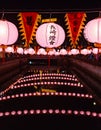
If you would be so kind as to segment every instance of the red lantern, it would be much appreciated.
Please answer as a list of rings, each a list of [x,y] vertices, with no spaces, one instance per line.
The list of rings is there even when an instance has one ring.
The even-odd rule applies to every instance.
[[[45,23],[41,25],[40,25],[36,32],[36,40],[41,47],[44,47],[51,48],[60,46],[62,43],[63,45],[63,43],[65,39],[65,33],[62,27],[59,25],[55,23]]]
[[[95,19],[94,19],[88,22],[85,27],[84,30],[84,35],[85,39],[89,42],[93,43],[97,42],[95,43],[101,43],[101,18],[97,18]]]
[[[16,41],[18,37],[18,31],[16,26],[12,23],[6,20],[0,20],[0,44],[3,45],[1,44],[6,45],[10,45],[16,42]]]

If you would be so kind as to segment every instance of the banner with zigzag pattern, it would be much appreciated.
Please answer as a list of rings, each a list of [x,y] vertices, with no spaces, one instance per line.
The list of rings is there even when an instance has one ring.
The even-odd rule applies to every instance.
[[[65,16],[65,20],[67,28],[67,35],[68,35],[70,39],[69,38],[70,44],[72,47],[72,48],[76,48],[77,44],[78,44],[79,38],[81,35],[82,30],[84,27],[85,23],[84,23],[86,20],[86,13],[82,12],[74,12],[70,13],[66,13]]]
[[[25,47],[29,47],[29,46],[32,42],[33,38],[35,35],[36,30],[38,26],[38,23],[41,19],[41,15],[40,15],[36,12],[22,12],[24,13],[19,13],[18,16],[19,26],[20,24],[19,29],[21,33],[22,39],[23,40],[25,40]]]

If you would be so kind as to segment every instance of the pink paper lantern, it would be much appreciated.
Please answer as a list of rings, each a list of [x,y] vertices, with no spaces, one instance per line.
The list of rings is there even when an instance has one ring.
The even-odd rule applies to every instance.
[[[101,18],[98,18],[94,19],[88,22],[85,27],[84,30],[84,36],[87,41],[93,43],[101,43]]]
[[[3,45],[1,44],[6,45],[10,45],[16,42],[16,41],[18,37],[18,31],[16,26],[12,23],[6,20],[0,20],[0,44]]]
[[[88,49],[84,48],[85,49],[81,49],[81,54],[83,55],[87,55],[88,53]]]
[[[38,44],[42,47],[44,47],[51,48],[60,46],[62,43],[63,45],[63,43],[65,39],[65,33],[62,27],[59,25],[55,23],[45,23],[41,25],[40,25],[37,30],[36,33],[36,40]]]

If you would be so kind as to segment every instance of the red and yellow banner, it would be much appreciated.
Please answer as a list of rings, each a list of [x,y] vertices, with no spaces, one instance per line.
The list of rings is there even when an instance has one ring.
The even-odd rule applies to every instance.
[[[86,20],[86,13],[82,12],[74,12],[70,13],[66,13],[65,18],[65,20],[67,28],[67,34],[70,38],[70,43],[72,46],[72,48],[76,48],[77,45],[79,40],[79,36],[81,35],[82,30],[84,27],[85,23],[84,23]]]
[[[22,39],[23,40],[25,40],[25,47],[29,47],[30,43],[32,43],[33,38],[35,35],[36,30],[38,26],[38,23],[41,19],[41,15],[40,15],[36,12],[22,12],[24,13],[19,13],[18,16],[19,26],[20,24],[19,28],[21,33]]]

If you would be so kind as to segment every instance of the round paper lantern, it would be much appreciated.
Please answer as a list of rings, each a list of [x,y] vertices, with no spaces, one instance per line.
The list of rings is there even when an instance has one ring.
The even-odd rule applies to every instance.
[[[1,44],[6,45],[10,45],[16,42],[16,41],[18,37],[18,31],[16,26],[12,23],[6,20],[0,20],[0,44],[3,45]]]
[[[63,48],[60,50],[60,55],[66,55],[67,54],[67,50]]]
[[[98,18],[94,19],[88,22],[85,27],[84,30],[84,36],[86,40],[92,43],[101,43],[101,18]]]
[[[71,49],[71,54],[73,55],[75,55],[79,54],[79,50],[77,49]]]
[[[33,48],[29,48],[28,50],[28,54],[32,55],[35,54],[35,50]]]
[[[65,33],[62,27],[59,25],[55,23],[45,23],[41,25],[40,25],[37,30],[36,33],[36,40],[38,44],[42,47],[44,47],[51,48],[60,46],[62,43],[63,45],[63,43],[65,39]]]
[[[9,53],[11,52],[14,53],[14,48],[10,46],[9,46],[4,50]]]
[[[84,48],[83,50],[82,48],[80,53],[83,55],[87,55],[88,53],[88,49]]]
[[[23,54],[24,51],[23,48],[19,47],[17,49],[17,53],[19,54]]]
[[[98,48],[93,48],[92,50],[93,54],[98,54],[99,52]]]

